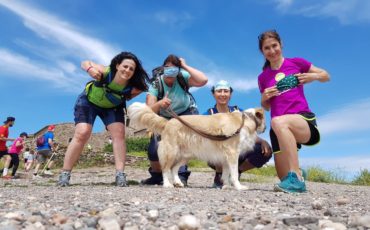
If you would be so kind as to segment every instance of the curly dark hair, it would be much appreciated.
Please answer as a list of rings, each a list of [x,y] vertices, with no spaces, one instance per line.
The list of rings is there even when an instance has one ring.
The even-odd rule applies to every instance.
[[[149,76],[145,70],[143,68],[140,60],[133,53],[129,52],[122,52],[117,55],[111,60],[110,68],[113,76],[115,75],[117,71],[116,66],[117,65],[121,64],[123,60],[127,59],[131,59],[135,62],[136,66],[133,76],[129,81],[128,85],[129,85],[138,89],[142,91],[147,91],[148,87],[147,82],[149,82]]]

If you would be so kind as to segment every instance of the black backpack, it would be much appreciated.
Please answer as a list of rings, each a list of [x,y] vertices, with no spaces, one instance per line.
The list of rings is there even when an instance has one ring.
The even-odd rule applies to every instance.
[[[152,76],[151,83],[152,83],[154,87],[158,89],[158,94],[157,99],[158,101],[164,98],[164,89],[163,84],[160,77],[162,76],[164,72],[164,67],[162,66],[160,66],[152,70]],[[195,103],[195,100],[193,96],[189,91],[189,86],[186,82],[186,81],[181,72],[180,70],[179,72],[176,78],[177,78],[177,80],[182,89],[188,94],[189,94],[194,101]]]

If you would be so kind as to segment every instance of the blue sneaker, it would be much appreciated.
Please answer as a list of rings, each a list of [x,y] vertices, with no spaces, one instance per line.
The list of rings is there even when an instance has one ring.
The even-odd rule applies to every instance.
[[[280,183],[276,184],[274,187],[274,191],[277,191],[289,193],[301,193],[306,192],[306,189],[305,182],[299,180],[296,173],[294,172],[288,172],[288,175],[282,179]]]

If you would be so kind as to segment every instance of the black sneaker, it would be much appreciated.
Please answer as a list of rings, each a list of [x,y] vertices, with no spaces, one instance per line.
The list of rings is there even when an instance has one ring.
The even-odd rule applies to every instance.
[[[191,173],[190,171],[185,171],[187,172],[182,172],[178,174],[180,179],[184,186],[185,187],[189,186],[188,185],[188,184],[187,182],[189,177]]]
[[[141,181],[140,184],[145,185],[163,185],[163,178],[162,173],[154,172],[150,172],[149,170],[149,172],[151,175],[152,176],[148,178]]]

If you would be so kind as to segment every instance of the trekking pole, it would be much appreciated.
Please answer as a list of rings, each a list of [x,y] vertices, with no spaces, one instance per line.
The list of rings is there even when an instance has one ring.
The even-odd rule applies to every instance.
[[[51,161],[56,153],[57,152],[52,152],[52,154],[48,161],[46,163],[43,169],[40,174],[42,175]]]

